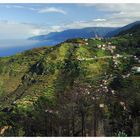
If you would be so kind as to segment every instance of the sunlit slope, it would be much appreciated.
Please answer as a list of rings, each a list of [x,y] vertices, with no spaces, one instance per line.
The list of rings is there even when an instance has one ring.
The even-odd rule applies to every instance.
[[[101,76],[103,72],[105,72],[107,68],[109,65],[109,61],[105,59],[92,60],[86,61],[86,59],[90,58],[105,56],[107,55],[107,52],[97,48],[96,46],[90,46],[83,44],[81,45],[79,41],[79,47],[78,44],[70,43],[64,43],[59,46],[54,47],[50,47],[42,49],[35,49],[15,56],[4,58],[1,59],[1,87],[3,91],[2,98],[0,99],[9,105],[16,101],[18,105],[19,104],[22,105],[22,103],[26,105],[31,104],[33,100],[37,100],[38,96],[42,95],[46,89],[50,86],[51,86],[55,85],[55,81],[62,75],[66,74],[67,78],[73,78],[68,76],[67,74],[74,72],[73,71],[80,74],[76,77],[76,79],[81,80],[92,79],[93,75],[95,77]],[[69,69],[67,72],[63,73],[64,69]],[[70,63],[70,67],[66,66]],[[75,64],[77,68],[75,71]],[[73,62],[73,66],[71,66],[72,64]],[[67,82],[67,79],[63,79],[66,80]]]

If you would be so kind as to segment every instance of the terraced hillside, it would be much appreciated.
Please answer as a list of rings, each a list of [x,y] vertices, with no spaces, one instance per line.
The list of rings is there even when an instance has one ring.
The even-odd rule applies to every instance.
[[[136,136],[140,135],[140,119],[139,115],[140,111],[140,64],[139,55],[140,49],[138,46],[134,49],[126,38],[122,36],[107,40],[101,39],[72,39],[53,47],[46,47],[27,51],[10,57],[0,58],[0,135],[3,136]],[[122,46],[123,43],[127,43],[127,45]]]

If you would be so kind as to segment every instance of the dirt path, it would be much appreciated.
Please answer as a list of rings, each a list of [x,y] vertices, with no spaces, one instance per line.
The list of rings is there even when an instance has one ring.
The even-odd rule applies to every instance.
[[[80,61],[84,61],[93,60],[104,59],[109,58],[113,58],[113,56],[102,56],[104,57],[100,57],[88,58],[76,58]],[[119,55],[121,56],[117,56],[117,58],[121,58],[124,57],[128,58],[129,57],[133,57],[133,55],[127,55],[123,56],[125,55]]]

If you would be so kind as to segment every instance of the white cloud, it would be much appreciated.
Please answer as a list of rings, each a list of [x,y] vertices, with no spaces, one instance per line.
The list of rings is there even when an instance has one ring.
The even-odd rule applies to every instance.
[[[67,13],[67,12],[59,8],[53,7],[44,7],[38,8],[40,7],[36,8],[28,6],[18,5],[8,4],[10,5],[4,5],[5,7],[9,9],[10,8],[26,9],[28,10],[35,11],[38,13],[58,13],[66,15]]]
[[[96,21],[99,22],[97,21],[102,22],[107,20],[105,19],[95,19],[92,21]]]
[[[103,25],[108,26],[106,25],[113,26],[123,26],[130,23],[135,21],[140,20],[140,5],[139,3],[135,4],[137,3],[126,4],[128,3],[119,3],[115,4],[111,3],[99,4],[91,3],[93,4],[82,4],[79,6],[92,7],[96,9],[97,9],[97,13],[99,12],[103,12],[104,14],[104,18],[108,20],[106,21],[108,22],[104,21],[105,24]],[[103,23],[99,23],[100,26]]]
[[[88,27],[115,27],[119,25],[121,26],[123,24],[116,20],[114,23],[114,19],[112,22],[112,19],[104,19],[104,21],[100,19],[92,19],[94,20],[84,21],[77,21],[66,24],[62,24],[53,26],[47,25],[40,25],[25,23],[18,23],[10,21],[2,20],[0,22],[0,39],[25,39],[29,37],[40,35],[47,34],[51,32],[57,32],[62,31],[68,29],[78,29]],[[128,21],[126,20],[125,22],[127,23]]]
[[[40,9],[32,7],[28,6],[25,6],[17,4],[18,5],[12,4],[7,4],[2,6],[4,6],[4,7],[8,9],[12,8],[21,9],[33,11],[37,11],[36,12]]]
[[[40,13],[57,13],[66,14],[66,11],[63,10],[58,8],[52,7],[48,7],[41,9],[37,12]]]
[[[82,20],[80,21],[76,21],[65,24],[61,24],[53,26],[43,25],[44,26],[31,24],[10,22],[5,20],[6,21],[0,21],[0,37],[1,39],[5,38],[25,38],[37,35],[46,34],[53,32],[60,31],[68,29],[75,29],[89,27],[118,27],[123,26],[140,19],[140,4],[88,4],[83,6],[95,6],[92,8],[96,8],[97,10],[97,15],[99,11],[104,13],[103,16],[100,16],[95,19],[93,19],[86,21]],[[59,8],[51,7],[44,7],[40,8],[39,6],[35,7],[26,6],[20,5],[11,5],[14,6],[16,8],[28,8],[28,10],[33,10],[37,13],[51,13],[49,12],[56,13],[65,14],[67,13],[63,10]],[[9,7],[8,7],[6,8],[11,8]]]
[[[10,8],[25,8],[23,6],[19,5],[4,5],[4,7],[9,9]]]
[[[118,4],[120,3],[115,4],[111,3],[113,4],[94,4],[95,8],[96,7],[101,11],[105,11],[110,12],[108,11],[112,12],[127,11],[127,12],[130,11],[128,12],[138,11],[136,10],[140,11],[139,7],[140,5],[140,4],[133,3],[129,4],[125,3],[122,3]]]
[[[19,23],[8,21],[4,20],[6,21],[2,21],[1,19],[0,24],[0,39],[20,39],[27,38],[31,36],[38,35],[45,33],[47,33],[47,29],[46,27],[32,24],[23,23]]]
[[[89,27],[117,27],[118,25],[118,23],[113,23],[113,22],[106,19],[99,19],[101,20],[97,19],[92,19],[94,20],[85,21],[81,21],[83,22],[79,21],[74,22],[67,24],[65,24],[61,26],[63,29],[77,29]]]
[[[63,26],[63,25],[58,26],[58,25],[53,26],[45,25],[39,25],[27,23],[21,23],[10,21],[4,20],[0,20],[0,40],[3,39],[24,39],[34,36],[45,34],[47,34],[51,32],[62,31],[64,29]]]

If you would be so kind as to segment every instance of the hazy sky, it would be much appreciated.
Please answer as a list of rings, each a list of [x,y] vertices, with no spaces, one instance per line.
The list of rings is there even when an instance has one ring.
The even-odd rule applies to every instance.
[[[50,32],[65,30],[65,29],[78,28],[88,27],[101,26],[111,27],[122,26],[135,21],[140,20],[140,4],[0,4],[0,39],[20,39],[27,38],[33,36],[42,34],[46,34]]]

